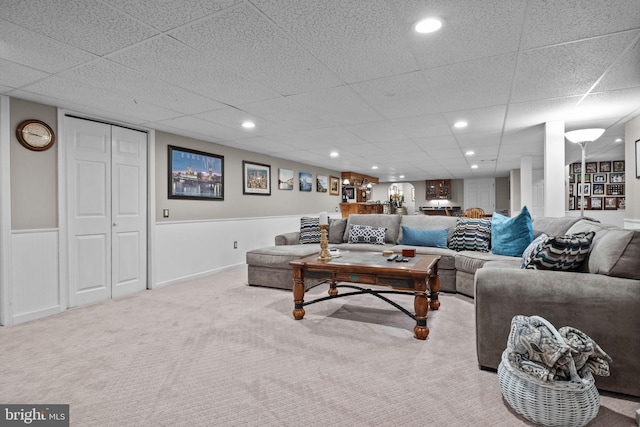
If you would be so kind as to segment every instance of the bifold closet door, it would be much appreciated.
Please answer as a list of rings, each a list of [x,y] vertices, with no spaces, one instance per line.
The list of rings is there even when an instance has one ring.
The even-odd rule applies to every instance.
[[[79,306],[104,300],[146,288],[146,133],[102,123],[70,117],[65,117],[67,160],[67,196],[70,306]]]

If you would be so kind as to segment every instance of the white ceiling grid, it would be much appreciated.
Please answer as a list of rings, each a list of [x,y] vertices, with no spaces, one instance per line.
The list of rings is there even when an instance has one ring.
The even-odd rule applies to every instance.
[[[519,168],[521,155],[532,155],[534,167],[542,168],[544,122],[563,119],[568,130],[594,126],[607,128],[603,137],[589,148],[590,160],[624,158],[624,146],[614,140],[624,137],[624,122],[640,113],[640,3],[636,0],[568,0],[553,2],[541,0],[325,0],[107,0],[81,1],[0,0],[0,93],[84,113],[337,170],[349,170],[378,176],[382,181],[440,178],[465,178],[508,175],[510,169]],[[431,35],[416,35],[411,28],[415,21],[430,14],[445,18],[444,28]],[[579,147],[566,143],[567,163],[579,159]],[[256,122],[254,130],[240,127],[245,119]],[[460,130],[452,125],[462,119],[470,124]],[[335,150],[340,157],[328,157]],[[467,149],[476,153],[465,157]]]

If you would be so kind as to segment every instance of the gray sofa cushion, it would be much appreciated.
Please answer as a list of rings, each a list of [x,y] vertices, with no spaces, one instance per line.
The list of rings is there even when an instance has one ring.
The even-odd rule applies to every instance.
[[[348,240],[350,228],[349,225],[357,224],[358,225],[366,225],[374,227],[386,227],[387,229],[385,237],[385,243],[395,244],[397,243],[400,230],[401,215],[375,214],[350,214],[347,220],[347,224],[343,238],[343,241],[347,242]]]
[[[568,230],[577,222],[581,221],[581,218],[577,217],[564,217],[560,218],[546,217],[540,217],[533,220],[533,226],[535,237],[537,237],[540,233],[544,233],[551,237],[554,236],[566,235]]]
[[[480,252],[476,251],[462,251],[457,253],[455,260],[455,269],[458,271],[474,274],[479,269],[483,267],[488,261],[506,261],[513,262],[515,266],[521,267],[522,259],[518,257],[513,257],[493,254],[493,253]]]
[[[598,274],[640,280],[640,231],[624,229],[610,225],[585,220],[577,223],[567,231],[571,234],[593,231],[596,233],[592,245],[591,251],[587,259],[583,264],[582,271]]]
[[[314,245],[286,245],[266,247],[248,251],[246,254],[246,262],[248,265],[290,269],[289,262],[300,258],[319,253],[320,249],[318,244]]]
[[[343,243],[343,239],[346,227],[347,222],[347,218],[334,218],[330,220],[328,234],[328,242],[331,244],[338,244]]]

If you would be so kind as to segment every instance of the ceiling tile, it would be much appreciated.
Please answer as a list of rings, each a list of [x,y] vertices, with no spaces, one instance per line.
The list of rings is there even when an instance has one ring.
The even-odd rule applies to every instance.
[[[506,105],[489,107],[443,113],[452,128],[454,135],[463,135],[468,133],[472,133],[494,131],[501,131],[504,125],[505,117]],[[466,121],[469,125],[464,128],[453,128],[454,123],[462,120]]]
[[[235,108],[226,106],[222,108],[194,115],[196,117],[224,126],[235,129],[243,133],[245,138],[253,136],[264,136],[286,132],[286,127],[276,124],[250,114],[245,111]],[[243,128],[242,125],[245,121],[252,121],[256,126],[250,129]]]
[[[19,88],[23,86],[46,77],[50,74],[41,71],[8,61],[0,60],[0,74],[2,77],[2,83],[7,86],[14,88]]]
[[[313,129],[329,127],[330,123],[319,117],[316,113],[297,104],[289,97],[278,97],[274,98],[241,105],[239,107],[243,110],[258,117],[283,126],[295,131],[301,131]]]
[[[594,89],[597,93],[599,91],[625,89],[640,86],[640,73],[638,70],[640,62],[640,37],[637,37],[634,44],[628,48],[627,52],[614,63]],[[636,35],[640,35],[637,31]]]
[[[0,17],[15,24],[19,25],[76,48],[98,55],[103,55],[148,38],[159,32],[122,13],[100,2],[92,2],[88,8],[87,3],[81,0],[35,1],[13,0],[4,0],[0,12]]]
[[[406,138],[405,134],[397,127],[393,125],[388,121],[384,120],[384,121],[373,122],[344,126],[344,129],[351,133],[362,140],[373,143],[378,142],[390,142]]]
[[[403,132],[407,137],[414,138],[419,138],[451,135],[451,130],[449,125],[444,116],[438,114],[432,115],[419,116],[395,119],[391,121],[392,124]]]

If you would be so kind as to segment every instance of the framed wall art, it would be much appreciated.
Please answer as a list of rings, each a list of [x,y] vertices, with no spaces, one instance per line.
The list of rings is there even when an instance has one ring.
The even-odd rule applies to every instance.
[[[605,195],[605,184],[599,183],[594,183],[592,187],[592,194],[595,195]]]
[[[596,162],[587,162],[585,165],[585,169],[587,173],[594,173],[598,172],[598,163]]]
[[[271,195],[271,182],[270,165],[255,163],[247,161],[243,161],[243,194],[252,195]]]
[[[570,196],[569,199],[569,210],[575,210],[576,208],[575,200],[576,200],[575,196]]]
[[[613,172],[625,172],[625,162],[623,161],[613,161]]]
[[[224,200],[224,156],[168,145],[168,199],[217,200]]]
[[[605,173],[596,173],[595,175],[594,173],[592,179],[593,183],[606,183],[607,181],[607,174]]]
[[[316,191],[324,193],[328,192],[328,187],[329,185],[327,176],[321,175],[316,175]]]
[[[600,162],[599,165],[599,171],[602,172],[611,172],[611,163],[610,161],[606,161],[604,162]]]
[[[590,207],[588,207],[592,210],[602,210],[602,197],[591,197],[590,200]]]
[[[617,197],[605,197],[604,200],[604,209],[607,210],[617,210]]]
[[[312,190],[313,183],[313,179],[312,175],[313,174],[300,172],[299,175],[299,190],[305,192],[311,192]]]
[[[591,185],[590,183],[586,183],[584,184],[578,184],[578,194],[576,195],[581,196],[584,192],[584,196],[590,196],[591,194]]]
[[[344,191],[348,200],[354,200],[355,198],[355,188],[353,187],[346,187],[345,186]]]
[[[293,190],[294,184],[293,171],[288,169],[279,169],[278,182],[278,189],[283,190]]]
[[[329,181],[329,194],[332,195],[339,195],[340,193],[340,178],[332,176],[330,176]]]

